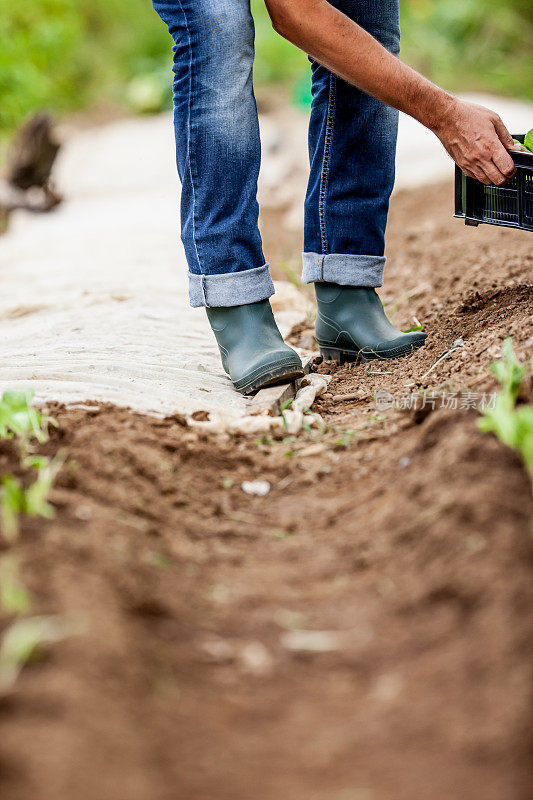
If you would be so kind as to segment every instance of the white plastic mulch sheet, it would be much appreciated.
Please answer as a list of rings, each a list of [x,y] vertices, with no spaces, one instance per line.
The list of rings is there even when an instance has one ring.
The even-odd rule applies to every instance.
[[[33,388],[38,399],[68,402],[107,401],[144,412],[189,413],[201,409],[244,413],[248,401],[234,391],[221,366],[218,351],[203,309],[189,309],[187,293],[187,270],[178,230],[178,187],[175,171],[171,120],[167,116],[122,122],[76,135],[62,152],[55,179],[66,201],[53,213],[34,217],[22,211],[13,215],[8,233],[0,239],[0,392],[7,388]],[[306,314],[306,302],[292,285],[282,284],[279,321],[284,333]]]

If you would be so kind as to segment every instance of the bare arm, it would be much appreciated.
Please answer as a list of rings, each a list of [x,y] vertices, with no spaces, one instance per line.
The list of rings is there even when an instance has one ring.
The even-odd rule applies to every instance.
[[[275,30],[341,78],[387,104],[412,116],[435,133],[451,156],[466,173],[485,183],[503,184],[515,173],[514,161],[504,148],[513,146],[513,139],[498,115],[482,106],[462,101],[435,85],[395,57],[367,32],[325,0],[265,0]]]

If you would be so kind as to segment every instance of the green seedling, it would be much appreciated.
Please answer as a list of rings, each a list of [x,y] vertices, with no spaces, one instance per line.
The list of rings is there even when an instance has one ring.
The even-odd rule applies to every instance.
[[[57,422],[46,414],[42,414],[32,406],[34,394],[32,391],[19,392],[11,391],[5,391],[0,400],[0,438],[11,438],[15,436],[20,438],[25,445],[35,438],[40,444],[48,441],[48,427],[52,425],[57,426]]]
[[[313,431],[311,426],[305,417],[310,417],[316,424],[321,434],[325,432],[327,426],[324,422],[320,414],[311,410],[311,409],[307,407],[303,409],[304,419],[303,417],[302,426],[304,430],[308,433],[312,433]]]
[[[503,443],[517,451],[521,456],[533,481],[533,405],[516,406],[519,389],[526,372],[526,367],[518,362],[515,355],[511,338],[506,338],[503,347],[503,358],[501,362],[493,364],[491,368],[502,388],[497,398],[493,408],[486,408],[478,425],[482,431],[494,433]]]
[[[0,506],[0,515],[4,536],[8,542],[13,542],[18,538],[20,526],[19,521],[20,515],[24,514],[31,517],[40,516],[49,519],[53,517],[54,509],[48,502],[48,497],[56,476],[62,465],[64,460],[62,456],[58,456],[52,461],[43,457],[34,457],[31,464],[37,471],[37,478],[29,487],[25,488],[20,480],[11,475],[4,476],[1,481],[2,487]]]
[[[49,494],[55,479],[64,462],[64,457],[60,455],[55,457],[52,461],[41,457],[37,458],[34,465],[38,473],[37,480],[25,491],[27,508],[26,513],[31,516],[41,516],[49,518],[53,516],[54,510],[52,506],[47,502]]]
[[[305,432],[309,434],[312,433],[312,429],[311,425],[307,422],[305,418],[302,421],[302,427]]]
[[[47,647],[62,640],[70,633],[64,619],[58,616],[40,616],[15,621],[5,632],[2,638],[0,646],[0,694],[10,690],[17,679],[23,667],[28,663],[39,658]]]
[[[257,448],[269,447],[273,447],[274,441],[269,435],[265,435],[255,440],[255,444]]]
[[[283,540],[291,537],[294,535],[294,531],[282,529],[277,529],[272,532],[272,538],[279,540]]]
[[[283,422],[283,426],[285,430],[288,430],[288,423],[284,412],[291,407],[294,401],[294,398],[286,401],[281,405],[280,411]]]
[[[0,561],[0,609],[7,614],[22,614],[27,613],[31,604],[31,599],[29,594],[19,577],[19,561],[12,556],[4,556]]]
[[[24,490],[19,481],[12,476],[6,475],[1,479],[2,487],[0,506],[1,519],[4,538],[11,543],[17,539],[19,534],[19,516],[23,511],[25,507],[25,499]]]
[[[350,446],[357,432],[351,429],[347,429],[344,433],[342,437],[335,442],[335,446],[337,447],[346,449]]]
[[[525,136],[524,141],[524,145],[529,151],[533,152],[533,127]]]
[[[423,326],[421,325],[416,325],[418,326],[414,326],[404,331],[405,333],[421,331],[423,328]]]

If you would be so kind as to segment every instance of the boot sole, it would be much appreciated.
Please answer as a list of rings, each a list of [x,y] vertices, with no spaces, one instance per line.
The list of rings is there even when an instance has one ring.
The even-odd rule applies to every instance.
[[[294,363],[291,365],[284,365],[272,368],[257,376],[242,386],[235,385],[236,390],[243,395],[253,394],[264,387],[279,383],[288,383],[304,375],[302,367]]]
[[[424,346],[425,341],[418,344],[411,344],[382,351],[379,353],[367,347],[352,351],[344,349],[337,348],[318,342],[321,356],[328,361],[334,361],[341,365],[345,363],[364,363],[376,360],[384,360],[397,358],[406,356],[418,349]]]

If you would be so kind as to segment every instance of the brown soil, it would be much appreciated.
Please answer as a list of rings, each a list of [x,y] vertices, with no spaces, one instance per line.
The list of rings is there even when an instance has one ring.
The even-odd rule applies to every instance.
[[[57,613],[75,618],[79,633],[52,647],[46,659],[27,667],[0,706],[0,792],[3,800],[318,800],[530,800],[533,796],[532,660],[533,650],[533,504],[529,480],[516,454],[477,429],[477,413],[472,409],[375,412],[373,390],[386,389],[396,398],[419,391],[491,392],[495,387],[488,368],[510,333],[521,356],[532,355],[531,236],[495,229],[467,229],[449,218],[449,186],[427,190],[422,201],[412,192],[395,196],[389,238],[390,262],[384,300],[399,326],[411,327],[413,314],[430,332],[428,347],[403,361],[334,369],[328,394],[316,404],[328,429],[287,439],[212,438],[190,431],[179,417],[160,421],[108,406],[89,411],[53,409],[60,424],[42,453],[64,452],[68,458],[51,496],[57,511],[54,521],[26,520],[20,541],[14,547],[37,613]],[[240,483],[252,479],[270,480],[272,488],[266,498],[245,495]],[[424,377],[434,361],[460,336],[466,344]],[[14,449],[5,443],[0,453],[0,474],[13,469]]]

